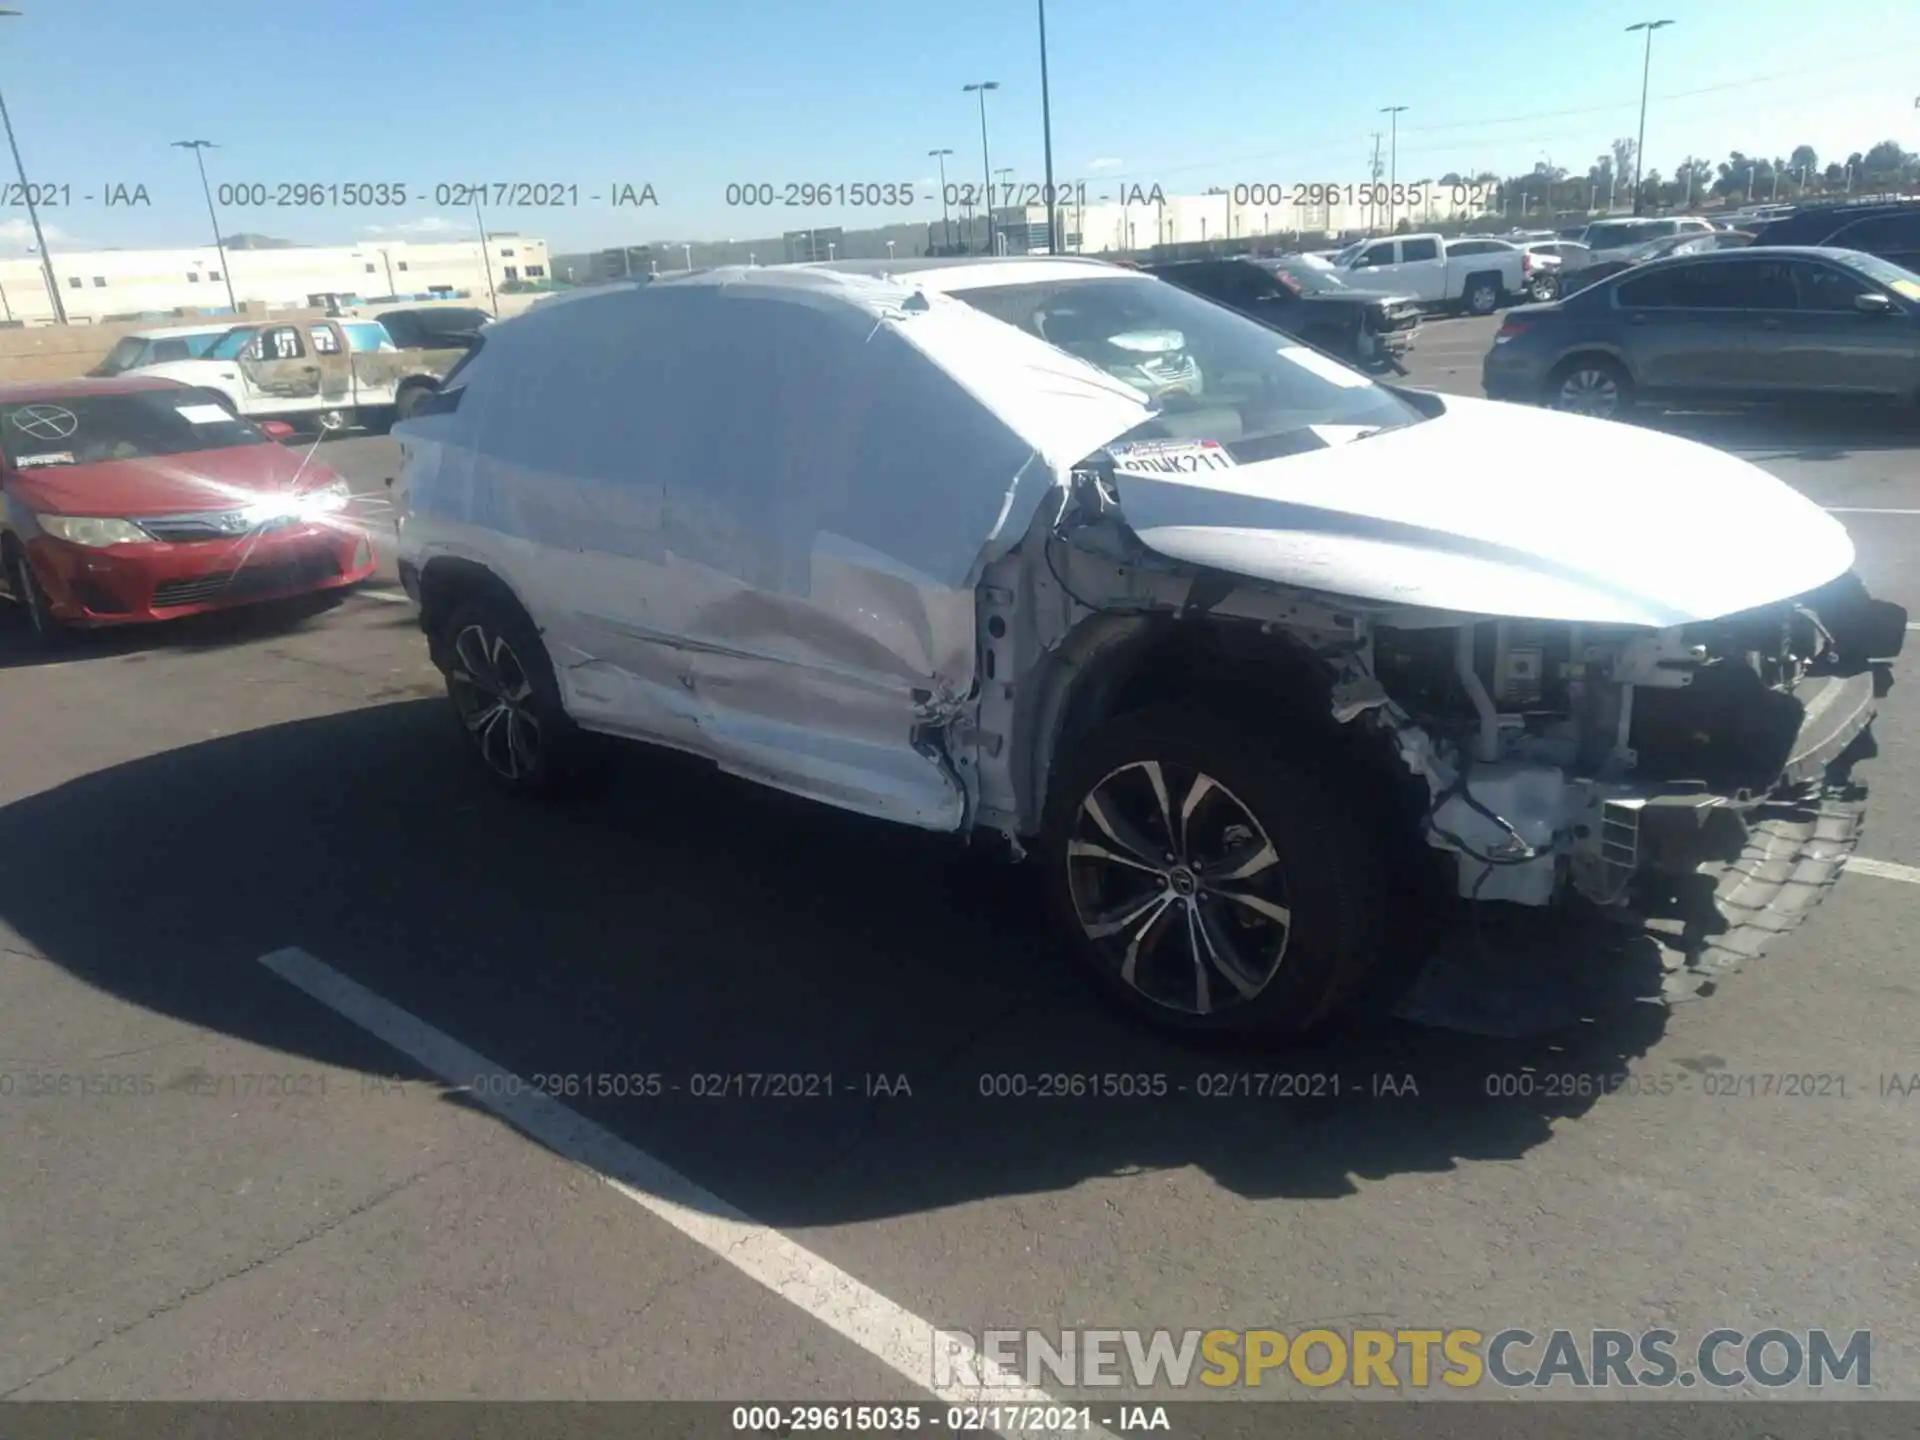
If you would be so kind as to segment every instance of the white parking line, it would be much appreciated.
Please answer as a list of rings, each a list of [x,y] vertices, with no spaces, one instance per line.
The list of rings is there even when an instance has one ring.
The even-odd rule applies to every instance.
[[[1056,1398],[1026,1385],[978,1352],[966,1355],[955,1368],[979,1374],[983,1389],[934,1383],[935,1327],[776,1231],[757,1222],[670,1167],[526,1084],[522,1079],[300,949],[286,948],[259,958],[262,966],[377,1038],[550,1149],[587,1169],[624,1196],[946,1403],[1059,1404]],[[942,1336],[945,1353],[961,1356],[958,1337]],[[1090,1433],[1113,1440],[1109,1432],[1096,1427]]]
[[[1920,868],[1855,856],[1847,858],[1843,871],[1920,885]]]
[[[361,589],[355,593],[365,598],[390,603],[407,604],[411,603],[410,598],[404,591],[398,591],[379,589]]]
[[[1897,508],[1843,507],[1824,507],[1828,513],[1839,514],[1901,515],[1912,516],[1920,516],[1920,508],[1901,509]]]

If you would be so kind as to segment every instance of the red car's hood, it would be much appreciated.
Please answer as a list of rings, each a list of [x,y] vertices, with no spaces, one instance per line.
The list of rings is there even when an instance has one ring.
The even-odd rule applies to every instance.
[[[218,509],[251,496],[285,491],[296,486],[303,491],[338,478],[327,467],[304,461],[304,452],[291,451],[271,442],[136,460],[110,461],[82,465],[34,467],[12,475],[7,485],[31,509],[44,512],[97,516],[144,516]]]

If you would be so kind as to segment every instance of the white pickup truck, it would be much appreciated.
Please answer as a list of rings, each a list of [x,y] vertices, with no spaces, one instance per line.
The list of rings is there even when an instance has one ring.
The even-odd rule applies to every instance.
[[[1522,251],[1508,242],[1485,238],[1449,240],[1435,232],[1362,241],[1343,251],[1335,262],[1358,289],[1387,290],[1417,299],[1422,305],[1438,309],[1463,309],[1478,316],[1492,313],[1506,299],[1524,294],[1528,285]]]
[[[400,351],[377,319],[326,319],[235,326],[200,358],[144,366],[141,374],[173,379],[222,396],[236,414],[255,421],[276,419],[330,431],[360,425],[380,429],[411,410],[466,353],[465,349]]]

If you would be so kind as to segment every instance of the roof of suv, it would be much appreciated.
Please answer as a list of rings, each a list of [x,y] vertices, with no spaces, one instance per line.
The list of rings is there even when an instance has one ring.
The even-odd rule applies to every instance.
[[[1768,222],[1761,227],[1761,239],[1776,233],[1783,237],[1826,237],[1860,220],[1909,214],[1920,217],[1920,200],[1808,206]]]

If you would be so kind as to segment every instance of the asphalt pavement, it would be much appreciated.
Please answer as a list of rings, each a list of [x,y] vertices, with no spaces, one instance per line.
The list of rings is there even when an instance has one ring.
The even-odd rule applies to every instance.
[[[370,591],[322,614],[263,613],[96,641],[39,662],[0,616],[0,1398],[926,1398],[936,1392],[927,1327],[1401,1327],[1872,1329],[1876,1393],[1920,1398],[1919,1104],[1882,1080],[1918,1071],[1913,937],[1920,913],[1920,679],[1908,657],[1883,705],[1857,862],[1807,917],[1687,1002],[1599,1004],[1575,1029],[1509,1034],[1405,1018],[1295,1054],[1199,1051],[1152,1036],[1095,1002],[1048,945],[1033,880],[931,838],[810,807],[658,756],[628,756],[605,797],[550,810],[507,803],[473,775],[389,564]],[[1857,418],[1684,415],[1649,420],[1747,455],[1844,519],[1870,586],[1920,613],[1920,455],[1913,432]],[[1472,395],[1492,321],[1429,324],[1414,355],[1413,382]],[[393,443],[346,437],[315,453],[351,479],[378,534]],[[1058,1075],[1163,1077],[1160,1096],[1038,1098]],[[1631,1075],[1633,1084],[1503,1086],[1500,1076]],[[1538,457],[1543,503],[1579,510],[1604,498],[1555,494],[1553,457]],[[1318,1075],[1310,1101],[1239,1076]],[[1828,1076],[1789,1095],[1763,1076]],[[751,1093],[779,1074],[802,1098]]]

